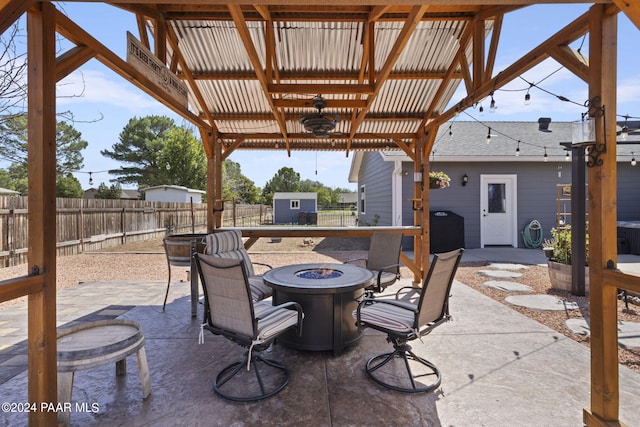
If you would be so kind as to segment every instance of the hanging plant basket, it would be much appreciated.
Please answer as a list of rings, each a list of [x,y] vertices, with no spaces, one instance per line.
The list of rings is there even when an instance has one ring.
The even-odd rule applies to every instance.
[[[429,189],[435,189],[444,188],[448,187],[450,183],[450,179],[448,175],[443,172],[439,172],[431,171],[429,174]]]

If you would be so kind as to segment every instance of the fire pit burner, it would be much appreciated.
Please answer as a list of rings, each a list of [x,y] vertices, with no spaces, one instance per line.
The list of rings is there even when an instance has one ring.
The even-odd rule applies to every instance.
[[[295,273],[295,276],[300,278],[316,280],[321,279],[329,279],[336,278],[342,276],[342,272],[338,270],[329,268],[313,268],[299,271]]]

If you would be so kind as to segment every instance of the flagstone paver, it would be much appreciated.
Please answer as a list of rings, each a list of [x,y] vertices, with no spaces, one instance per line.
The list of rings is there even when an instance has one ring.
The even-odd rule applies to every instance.
[[[640,348],[640,323],[636,322],[620,321],[618,323],[618,341],[621,347],[628,349],[636,349]],[[576,318],[568,319],[565,323],[566,327],[573,333],[586,336],[590,335],[590,326],[586,319],[581,317],[582,318]]]
[[[515,279],[523,277],[524,274],[506,270],[481,270],[477,273],[490,278],[499,279]]]
[[[511,304],[537,310],[559,311],[566,310],[575,310],[580,308],[578,303],[563,300],[551,295],[516,295],[506,297],[505,301]]]
[[[503,281],[494,280],[488,281],[483,283],[483,286],[489,287],[495,289],[506,292],[533,292],[533,288],[527,285],[521,283],[509,281]]]

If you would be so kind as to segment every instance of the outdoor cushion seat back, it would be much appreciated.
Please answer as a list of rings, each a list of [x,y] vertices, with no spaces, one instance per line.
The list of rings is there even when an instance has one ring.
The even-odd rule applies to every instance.
[[[373,271],[376,274],[374,283],[366,289],[369,296],[376,292],[381,292],[387,287],[394,283],[400,276],[400,261],[399,261],[403,236],[401,233],[373,232],[370,240],[370,244],[365,266],[369,270]],[[349,263],[359,260],[353,259],[344,262]]]
[[[396,233],[374,232],[372,235],[366,265],[367,269],[378,271],[384,269],[386,272],[395,273],[399,272],[399,259],[403,235]]]
[[[418,302],[418,315],[416,321],[416,326],[428,325],[438,321],[449,317],[449,313],[448,300],[453,280],[463,252],[461,249],[434,255],[434,257]]]
[[[204,291],[205,299],[205,322],[202,327],[235,343],[248,349],[243,359],[235,361],[220,371],[214,380],[214,391],[223,398],[235,401],[245,402],[261,400],[272,396],[284,389],[289,380],[289,369],[278,361],[264,358],[261,354],[279,335],[292,328],[297,328],[301,334],[303,314],[300,304],[293,302],[288,302],[275,306],[268,301],[253,302],[246,268],[242,260],[217,257],[212,255],[196,254],[194,256]],[[201,343],[205,339],[201,329]],[[247,375],[256,377],[247,379]]]
[[[256,335],[256,326],[253,321],[254,315],[250,289],[242,261],[234,259],[217,258],[212,256],[200,255],[198,259],[198,267],[205,295],[205,318],[208,324],[221,332],[237,335],[238,337],[250,342]]]
[[[207,234],[205,238],[206,248],[206,254],[222,258],[234,259],[238,259],[242,260],[245,266],[248,276],[255,276],[253,266],[247,251],[242,240],[242,233],[238,230],[227,230],[219,232]]]
[[[427,392],[439,387],[441,380],[441,373],[434,364],[414,353],[408,342],[429,334],[434,328],[450,319],[448,300],[453,281],[464,249],[459,249],[449,252],[435,255],[422,288],[409,287],[401,288],[396,294],[396,299],[383,299],[365,298],[353,314],[359,327],[369,327],[383,332],[388,335],[387,341],[393,344],[395,351],[374,356],[367,362],[365,370],[370,379],[382,386],[394,390],[409,393]],[[411,365],[417,363],[421,372],[418,376],[413,374]],[[403,290],[408,288],[414,292],[405,294],[409,299],[399,299]],[[407,376],[397,375],[398,369],[406,371]],[[433,377],[433,381],[424,381],[428,377]],[[415,299],[415,292],[419,294]]]

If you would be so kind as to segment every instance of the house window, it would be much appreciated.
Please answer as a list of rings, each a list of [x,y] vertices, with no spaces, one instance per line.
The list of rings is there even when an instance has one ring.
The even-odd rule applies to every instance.
[[[361,185],[360,190],[360,212],[361,214],[365,214],[365,185]]]
[[[300,209],[300,201],[298,200],[290,200],[290,209]]]

